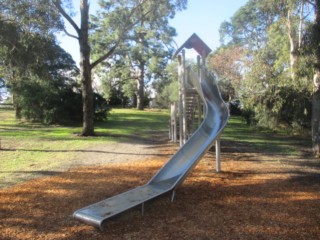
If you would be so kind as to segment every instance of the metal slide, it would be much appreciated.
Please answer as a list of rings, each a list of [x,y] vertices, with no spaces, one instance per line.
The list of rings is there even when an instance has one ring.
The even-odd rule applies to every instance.
[[[173,191],[173,197],[175,190],[184,180],[190,172],[196,165],[203,156],[211,147],[222,132],[225,127],[229,117],[229,112],[227,107],[222,99],[214,76],[208,72],[204,67],[201,71],[201,82],[197,84],[196,89],[204,101],[206,111],[204,120],[198,129],[192,136],[153,177],[150,181],[146,184],[86,207],[78,210],[74,213],[73,217],[88,224],[102,229],[106,220],[136,206],[141,205],[143,212],[144,203],[168,192]],[[192,78],[197,78],[195,73]]]

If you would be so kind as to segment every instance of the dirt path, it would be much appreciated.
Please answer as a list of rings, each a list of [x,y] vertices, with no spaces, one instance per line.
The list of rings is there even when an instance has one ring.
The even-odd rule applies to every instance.
[[[214,173],[214,154],[209,152],[178,190],[175,203],[170,202],[169,195],[146,204],[144,218],[134,209],[108,223],[106,231],[102,232],[71,219],[75,210],[118,193],[143,184],[163,165],[176,150],[175,146],[155,136],[156,142],[135,144],[123,143],[110,146],[95,146],[84,153],[75,166],[87,165],[83,167],[72,168],[59,175],[32,180],[7,189],[0,190],[0,239],[14,240],[21,239],[204,239],[320,239],[320,161],[300,155],[295,156],[279,155],[262,152],[250,146],[222,140],[223,173]]]
[[[138,136],[126,136],[127,142],[120,140],[117,142],[112,143],[108,142],[104,144],[96,144],[84,149],[69,150],[74,153],[68,157],[61,159],[63,160],[52,159],[53,163],[52,162],[45,165],[33,164],[29,165],[27,170],[16,171],[11,173],[9,179],[4,179],[0,186],[7,188],[13,186],[18,183],[46,176],[53,176],[77,167],[86,166],[99,166],[117,164],[126,164],[157,156],[161,153],[161,149],[167,142],[167,131],[161,132],[152,132],[151,134],[154,138],[149,139],[142,138]],[[113,136],[121,138],[123,136]],[[54,151],[58,151],[58,149]]]

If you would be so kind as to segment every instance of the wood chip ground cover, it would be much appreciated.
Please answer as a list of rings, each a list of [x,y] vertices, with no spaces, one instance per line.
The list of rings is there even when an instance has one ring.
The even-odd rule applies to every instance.
[[[159,154],[149,155],[146,147],[147,158],[101,166],[89,166],[73,168],[58,175],[34,179],[8,188],[0,189],[0,239],[14,240],[21,239],[204,239],[320,239],[320,176],[319,160],[307,158],[270,155],[254,151],[249,147],[237,152],[237,144],[228,145],[222,141],[223,173],[214,172],[214,153],[208,153],[177,191],[176,200],[172,203],[168,195],[147,203],[145,207],[145,215],[141,216],[139,209],[133,209],[107,223],[106,230],[102,232],[72,219],[72,213],[77,209],[140,185],[147,182],[177,148],[171,144],[164,144],[159,149]]]

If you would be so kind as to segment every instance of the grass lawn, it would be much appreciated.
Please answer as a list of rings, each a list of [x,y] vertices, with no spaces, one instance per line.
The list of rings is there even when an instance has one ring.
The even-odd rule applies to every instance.
[[[78,135],[81,131],[81,126],[49,126],[23,121],[15,121],[13,110],[7,109],[0,109],[0,135],[1,143],[0,166],[0,188],[9,185],[26,180],[24,173],[28,173],[29,179],[32,172],[36,173],[43,172],[56,168],[77,157],[77,152],[87,149],[96,144],[104,144],[127,141],[132,141],[137,138],[142,139],[151,139],[153,132],[164,131],[168,131],[168,111],[160,111],[152,110],[140,111],[133,109],[113,109],[110,113],[107,121],[103,122],[97,123],[95,129],[96,137],[79,137]],[[311,143],[310,139],[289,136],[284,132],[276,134],[268,131],[260,132],[253,128],[246,125],[240,117],[231,117],[225,130],[222,136],[223,141],[229,146],[235,143],[253,147],[261,152],[283,155],[290,155],[295,156],[301,154],[301,149],[310,147]]]
[[[78,135],[81,131],[81,126],[47,126],[39,124],[15,120],[13,110],[7,109],[0,109],[0,137],[1,143],[0,166],[0,188],[9,182],[10,184],[24,180],[23,174],[20,180],[15,177],[15,173],[25,173],[44,171],[54,168],[68,160],[75,158],[78,150],[82,150],[96,144],[106,144],[119,141],[128,141],[133,136],[141,138],[150,138],[152,131],[167,131],[168,111],[139,111],[132,109],[113,109],[110,113],[107,121],[96,124],[96,137],[79,137]]]
[[[263,129],[259,129],[255,127],[251,127],[245,124],[243,119],[239,117],[232,116],[228,123],[226,128],[222,136],[222,139],[233,142],[242,143],[240,144],[251,146],[263,153],[264,152],[273,154],[286,155],[294,155],[301,154],[301,150],[306,150],[311,149],[312,144],[311,137],[301,136],[293,136],[290,132],[285,130],[274,132],[269,130]]]

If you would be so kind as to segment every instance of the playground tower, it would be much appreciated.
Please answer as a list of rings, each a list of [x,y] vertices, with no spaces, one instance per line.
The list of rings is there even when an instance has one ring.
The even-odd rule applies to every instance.
[[[206,66],[206,59],[208,55],[212,50],[203,42],[198,35],[194,33],[174,54],[174,58],[177,57],[179,65],[178,68],[179,94],[179,101],[171,103],[171,112],[169,132],[169,138],[174,142],[179,142],[181,148],[191,136],[201,123],[202,121],[205,109],[200,97],[195,89],[198,80],[201,79],[201,69]],[[197,65],[198,79],[191,79],[190,71],[194,71],[191,67],[186,64],[185,48],[188,49],[193,49],[199,54],[197,57]],[[220,137],[215,141],[216,157],[216,168],[217,172],[221,172],[220,155]]]

